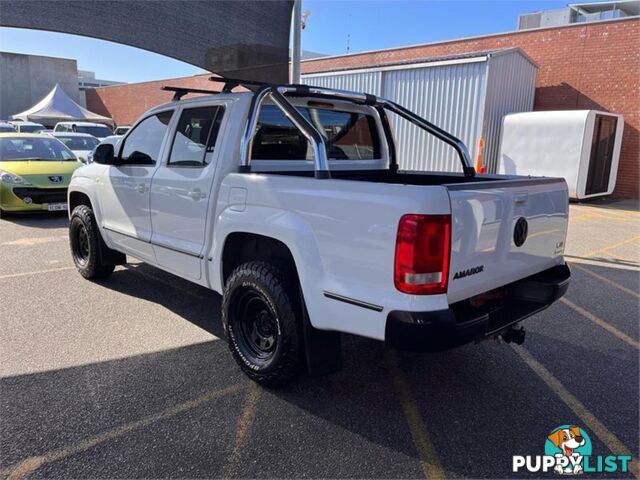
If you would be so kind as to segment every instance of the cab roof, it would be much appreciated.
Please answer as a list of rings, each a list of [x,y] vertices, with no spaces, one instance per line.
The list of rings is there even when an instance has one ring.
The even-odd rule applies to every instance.
[[[48,139],[52,137],[47,134],[30,133],[10,132],[0,132],[0,138],[39,138]]]
[[[49,132],[48,131],[49,135],[57,137],[59,136],[62,137],[89,137],[96,138],[92,135],[87,133],[75,132],[59,132],[51,131],[53,132]]]
[[[87,126],[108,126],[102,123],[91,122],[79,121],[62,121],[64,122],[59,122],[55,125],[66,125]]]
[[[252,97],[255,92],[248,91],[244,92],[217,93],[208,95],[201,95],[194,97],[177,100],[173,100],[156,106],[149,110],[146,114],[172,107],[183,105],[197,104],[203,102],[209,101],[214,99],[219,100],[235,100],[242,98]]]

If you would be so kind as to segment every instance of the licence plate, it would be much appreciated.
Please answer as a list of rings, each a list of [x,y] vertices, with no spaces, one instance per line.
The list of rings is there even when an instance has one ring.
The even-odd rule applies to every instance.
[[[58,211],[67,210],[69,204],[65,203],[51,203],[49,204],[48,205],[48,211]]]

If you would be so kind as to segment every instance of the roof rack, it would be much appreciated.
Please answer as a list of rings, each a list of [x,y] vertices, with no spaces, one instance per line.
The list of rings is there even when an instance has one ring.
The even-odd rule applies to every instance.
[[[208,79],[213,82],[224,83],[222,91],[224,93],[229,93],[234,88],[238,86],[242,86],[248,88],[249,90],[253,90],[257,87],[274,86],[274,84],[259,81],[238,79],[222,77],[213,76]]]
[[[199,89],[184,87],[163,86],[161,89],[166,91],[170,91],[174,92],[174,97],[173,95],[172,101],[178,101],[185,95],[190,93],[213,94],[219,94],[219,91]]]

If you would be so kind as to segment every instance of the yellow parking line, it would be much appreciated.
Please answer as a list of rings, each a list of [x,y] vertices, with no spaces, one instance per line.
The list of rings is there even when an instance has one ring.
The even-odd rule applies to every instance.
[[[16,278],[26,276],[42,274],[46,273],[62,271],[75,269],[75,267],[59,267],[61,268],[48,269],[36,271],[25,272],[5,275],[0,275],[0,280],[5,279]]]
[[[592,257],[598,254],[603,253],[609,250],[617,248],[633,242],[639,240],[640,240],[640,235],[623,241],[607,246],[594,250],[581,256],[584,258]]]
[[[585,213],[574,216],[570,216],[570,222],[580,222],[585,221],[600,220],[604,219],[610,222],[617,222],[626,223],[634,221],[630,218],[622,217],[613,217],[604,215],[597,213]]]
[[[613,433],[606,428],[604,424],[575,397],[567,390],[557,378],[531,355],[527,350],[520,346],[513,345],[512,347],[524,361],[543,381],[573,412],[607,447],[614,455],[621,456],[631,456],[631,460],[629,470],[636,478],[640,478],[638,470],[638,460],[633,456],[631,452]]]
[[[237,461],[239,458],[242,450],[248,441],[250,429],[254,419],[257,405],[261,391],[257,384],[252,382],[249,388],[242,413],[238,421],[233,450],[223,470],[222,478],[230,478]]]
[[[597,279],[614,287],[637,298],[640,298],[640,293],[633,290],[627,288],[617,283],[586,268],[571,261],[572,268],[576,268],[592,276]]]
[[[632,338],[590,312],[563,297],[560,301],[580,314],[584,317],[591,321],[626,343],[639,350],[640,350],[640,342]]]
[[[418,405],[412,394],[411,389],[408,383],[405,379],[398,365],[397,355],[394,352],[388,351],[385,354],[386,363],[391,375],[395,391],[398,396],[417,451],[420,458],[421,466],[424,474],[427,479],[444,479],[445,475],[438,458],[437,454],[425,425]]]
[[[11,467],[0,471],[0,476],[7,476],[7,480],[14,480],[29,476],[42,465],[61,460],[85,451],[107,441],[112,440],[140,428],[145,427],[197,407],[214,400],[240,391],[247,388],[247,384],[236,384],[220,390],[210,392],[197,398],[166,409],[160,412],[126,424],[114,429],[86,439],[74,445],[39,456],[30,457]]]

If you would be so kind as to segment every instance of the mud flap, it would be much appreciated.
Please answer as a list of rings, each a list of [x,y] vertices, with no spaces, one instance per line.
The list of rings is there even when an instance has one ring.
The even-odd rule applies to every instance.
[[[306,307],[303,300],[303,331],[307,369],[310,376],[318,376],[330,374],[341,370],[343,365],[341,341],[341,336],[340,332],[320,330],[313,327],[310,321]],[[301,298],[303,298],[301,291],[300,293]]]

